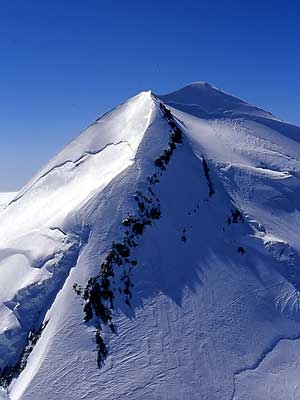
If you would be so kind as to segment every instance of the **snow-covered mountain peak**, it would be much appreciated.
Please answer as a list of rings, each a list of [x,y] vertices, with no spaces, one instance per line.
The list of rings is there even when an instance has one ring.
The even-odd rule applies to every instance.
[[[261,117],[274,118],[271,114],[254,106],[253,106],[238,98],[226,93],[220,89],[206,82],[199,82],[195,82],[171,93],[157,96],[165,103],[202,118],[211,118],[225,116],[233,116],[237,117],[243,115],[256,115]]]
[[[0,382],[0,399],[18,400],[95,399],[112,399],[179,400],[184,399],[237,400],[294,399],[298,392],[300,320],[300,252],[299,229],[300,129],[275,119],[268,113],[203,82],[196,82],[167,95],[157,96],[150,91],[141,93],[100,117],[51,160],[7,206],[12,196],[3,195],[0,211]]]
[[[2,215],[2,224],[8,224],[6,237],[7,241],[11,234],[14,238],[20,229],[48,226],[50,222],[54,226],[59,225],[59,221],[63,221],[70,212],[74,212],[76,208],[89,200],[101,186],[105,186],[117,175],[134,162],[135,155],[142,139],[150,124],[156,107],[150,92],[142,92],[97,120],[76,138],[43,167],[19,193]],[[19,226],[12,225],[10,217],[12,213],[19,216]],[[35,210],[35,219],[29,218],[26,209],[32,209],[33,206]]]

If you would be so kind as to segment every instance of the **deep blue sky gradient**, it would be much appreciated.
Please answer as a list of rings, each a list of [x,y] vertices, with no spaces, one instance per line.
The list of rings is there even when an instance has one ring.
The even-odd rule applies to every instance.
[[[99,115],[142,90],[152,89],[155,93],[167,93],[193,81],[204,80],[222,89],[272,112],[276,115],[293,123],[300,124],[300,50],[300,3],[295,1],[202,1],[198,0],[166,1],[50,0],[0,0],[0,139],[0,191],[17,190],[53,155]]]

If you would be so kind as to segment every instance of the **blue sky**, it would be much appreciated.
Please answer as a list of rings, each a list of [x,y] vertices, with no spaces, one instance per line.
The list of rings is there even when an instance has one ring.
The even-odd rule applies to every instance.
[[[0,169],[0,191],[17,190],[53,155],[99,115],[142,90],[152,89],[155,93],[167,93],[193,81],[204,80],[252,103],[271,111],[276,115],[293,123],[300,124],[300,81],[299,77],[300,65],[300,2],[252,1],[163,1],[55,0],[0,0],[0,136],[1,140]]]

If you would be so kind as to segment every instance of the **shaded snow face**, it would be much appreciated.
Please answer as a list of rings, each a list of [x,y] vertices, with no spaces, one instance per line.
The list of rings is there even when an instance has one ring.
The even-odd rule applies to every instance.
[[[237,98],[232,96],[205,82],[196,82],[170,94],[158,96],[163,102],[178,109],[189,113],[198,117],[208,119],[206,118],[233,116],[243,115],[261,117],[274,118],[270,113],[249,104]]]
[[[27,185],[1,214],[0,272],[1,302],[0,363],[13,363],[24,347],[34,324],[48,323],[29,356],[24,370],[3,393],[12,400],[58,399],[85,398],[91,400],[116,398],[144,399],[266,399],[282,400],[282,384],[291,400],[298,393],[296,372],[300,368],[296,356],[300,335],[299,292],[299,178],[300,166],[299,129],[279,121],[266,112],[230,96],[207,84],[197,83],[158,99],[149,93],[142,93],[101,118],[59,154]],[[116,328],[115,333],[94,317],[85,322],[83,308],[87,297],[78,296],[73,289],[74,282],[83,288],[96,277],[110,252],[120,249],[122,262],[114,270],[115,275],[110,277],[114,295],[111,313]],[[120,245],[128,228],[123,222],[137,213],[141,199],[146,201],[146,210],[159,205],[159,216],[146,225],[128,254]],[[182,132],[182,143],[171,155],[166,151],[173,128],[161,113],[160,100],[164,103]],[[104,344],[108,354],[101,369],[97,365],[97,347]],[[129,297],[126,284],[121,278],[125,268],[131,284]]]

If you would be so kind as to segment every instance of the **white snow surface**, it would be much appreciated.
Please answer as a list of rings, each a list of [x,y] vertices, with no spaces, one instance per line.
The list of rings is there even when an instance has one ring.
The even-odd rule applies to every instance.
[[[135,399],[279,400],[300,398],[299,356],[300,350],[300,216],[299,209],[300,187],[300,128],[281,121],[267,112],[233,97],[206,83],[197,82],[168,95],[157,96],[149,92],[143,92],[101,117],[56,156],[17,194],[7,197],[0,195],[0,369],[14,365],[20,357],[30,331],[38,329],[43,321],[49,321],[28,359],[26,367],[7,388],[0,389],[0,399],[12,400]],[[109,353],[103,367],[98,369],[96,361],[95,327],[83,322],[83,301],[73,290],[74,282],[84,286],[90,278],[96,275],[113,241],[121,240],[123,232],[122,221],[128,214],[136,212],[135,191],[147,189],[147,179],[156,169],[154,161],[168,146],[170,128],[159,107],[160,100],[170,109],[183,133],[183,143],[177,146],[167,167],[153,190],[160,201],[161,217],[145,230],[132,254],[139,263],[132,271],[133,295],[130,309],[120,296],[116,298],[114,316],[117,334],[103,333]],[[203,157],[209,166],[209,176],[216,192],[211,198],[203,166]],[[236,207],[243,214],[244,222],[227,224]],[[243,255],[237,253],[240,246],[246,251]]]
[[[17,193],[18,192],[0,192],[0,211],[5,208],[14,197],[16,197]]]

